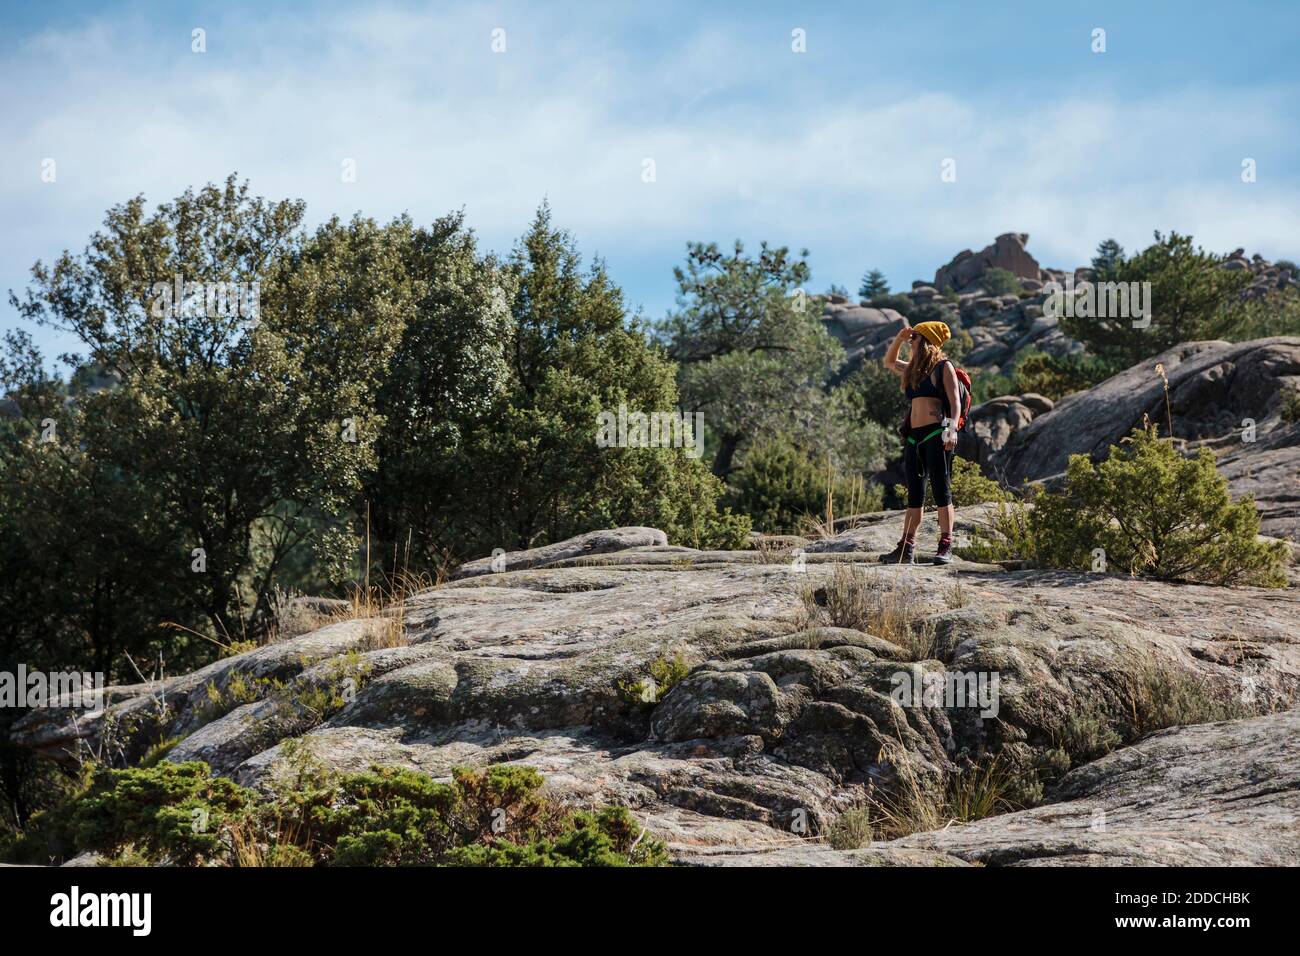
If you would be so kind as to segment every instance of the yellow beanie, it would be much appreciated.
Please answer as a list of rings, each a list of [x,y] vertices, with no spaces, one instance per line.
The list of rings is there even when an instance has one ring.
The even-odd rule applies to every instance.
[[[937,348],[942,348],[943,344],[952,337],[949,327],[945,323],[937,321],[927,321],[914,326],[915,331],[923,336]]]

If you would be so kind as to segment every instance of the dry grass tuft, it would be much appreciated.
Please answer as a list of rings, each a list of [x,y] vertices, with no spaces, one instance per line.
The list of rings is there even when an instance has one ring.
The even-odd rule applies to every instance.
[[[804,623],[808,626],[827,625],[864,631],[903,648],[907,653],[907,659],[916,661],[934,659],[936,651],[936,632],[933,624],[922,619],[929,613],[921,588],[900,583],[875,571],[870,571],[853,564],[838,564],[833,567],[830,579],[823,587],[806,586],[801,594]]]

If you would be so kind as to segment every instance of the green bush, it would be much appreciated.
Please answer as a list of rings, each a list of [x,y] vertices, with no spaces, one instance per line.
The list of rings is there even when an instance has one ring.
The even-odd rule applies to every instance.
[[[835,513],[843,515],[881,510],[883,500],[881,487],[840,473],[825,463],[818,463],[788,440],[779,437],[758,443],[746,454],[741,467],[735,476],[728,502],[731,507],[751,518],[755,528],[770,533],[795,531],[808,518],[824,515],[829,491]]]
[[[1022,290],[1020,279],[1013,273],[1008,270],[997,268],[991,268],[984,271],[979,280],[980,285],[989,295],[996,296],[1017,294]]]
[[[150,767],[127,769],[98,768],[70,808],[57,814],[67,822],[63,835],[79,853],[87,850],[110,856],[129,848],[150,857],[164,858],[181,865],[197,865],[220,855],[224,851],[219,836],[224,823],[248,811],[255,802],[255,794],[225,778],[210,776],[206,764],[162,762]]]
[[[617,685],[624,698],[630,702],[659,703],[673,687],[688,675],[690,667],[680,655],[675,655],[671,658],[665,657],[654,658],[646,667],[646,676],[638,679],[620,680]]]
[[[989,502],[1004,502],[1010,499],[1009,493],[997,482],[984,476],[977,463],[958,457],[954,457],[950,480],[951,489],[954,503],[960,507]],[[927,495],[932,497],[927,483]]]
[[[572,826],[555,838],[544,838],[522,845],[501,840],[458,848],[448,855],[447,862],[452,865],[485,866],[663,866],[669,863],[666,847],[661,842],[642,838],[643,829],[624,807],[610,806],[593,813],[581,811],[573,815]]]
[[[1288,390],[1284,395],[1280,411],[1280,416],[1283,421],[1289,423],[1293,423],[1300,420],[1300,391]]]
[[[80,791],[50,812],[36,815],[27,831],[4,847],[4,860],[49,864],[89,850],[114,860],[185,865],[296,866],[469,865],[661,865],[668,862],[665,845],[649,836],[624,807],[604,807],[593,813],[574,812],[542,794],[543,777],[532,767],[495,766],[482,770],[454,769],[451,783],[441,783],[418,771],[378,766],[362,773],[340,773],[327,769],[304,752],[291,755],[292,774],[268,795],[259,795],[211,773],[205,763],[161,763],[152,767],[94,771]]]
[[[1106,570],[1169,580],[1189,580],[1222,585],[1245,584],[1272,587],[1285,587],[1286,544],[1259,540],[1259,519],[1252,497],[1233,503],[1225,479],[1218,474],[1213,453],[1202,448],[1194,458],[1183,458],[1170,441],[1159,439],[1155,426],[1136,429],[1097,466],[1086,455],[1071,456],[1062,493],[1038,492],[1027,505],[1016,502],[1006,503],[987,528],[976,534],[964,555],[977,560],[1024,559],[1046,567],[1087,570],[1094,566],[1094,549],[1103,549]]]
[[[1242,300],[1232,300],[1224,307],[1211,325],[1208,337],[1222,338],[1232,341],[1246,341],[1266,337],[1300,335],[1300,291],[1293,286],[1262,297]]]
[[[1027,350],[1017,358],[1013,375],[1013,390],[1015,394],[1036,393],[1056,401],[1071,393],[1088,389],[1109,377],[1116,371],[1111,366],[1097,358],[1089,356],[1070,356],[1060,357],[1035,350]]]
[[[852,414],[876,423],[892,432],[898,428],[909,406],[898,376],[886,369],[879,361],[866,361],[848,376],[839,388],[844,389]]]

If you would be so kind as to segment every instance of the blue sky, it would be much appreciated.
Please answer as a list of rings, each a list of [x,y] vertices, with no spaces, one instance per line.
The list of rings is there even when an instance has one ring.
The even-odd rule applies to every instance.
[[[506,252],[544,196],[587,254],[602,254],[633,308],[659,319],[674,303],[672,272],[689,240],[761,240],[810,249],[814,289],[855,284],[866,267],[879,267],[903,289],[964,248],[978,249],[1002,231],[1028,232],[1030,251],[1048,266],[1082,265],[1100,239],[1113,236],[1131,250],[1148,243],[1153,229],[1188,231],[1210,249],[1300,259],[1300,63],[1300,5],[1293,2],[787,3],[210,3],[65,3],[6,3],[0,15],[0,222],[0,328],[17,323],[6,290],[24,288],[31,263],[83,246],[109,206],[142,192],[152,204],[237,170],[261,195],[305,198],[311,221],[358,211],[384,219],[405,211],[421,222],[462,206],[485,247]],[[42,330],[37,339],[51,353],[72,346],[65,336]],[[206,30],[207,53],[191,53],[191,30]],[[42,160],[56,160],[56,182],[41,182]],[[1244,158],[1256,160],[1257,181],[1240,180]],[[342,182],[343,160],[356,160],[357,182]],[[940,180],[943,160],[956,160],[956,182]],[[806,31],[806,53],[791,50],[794,29]],[[505,30],[505,53],[492,52],[492,30]],[[1105,29],[1106,53],[1091,50],[1095,28]],[[642,181],[645,159],[654,160],[655,182]]]

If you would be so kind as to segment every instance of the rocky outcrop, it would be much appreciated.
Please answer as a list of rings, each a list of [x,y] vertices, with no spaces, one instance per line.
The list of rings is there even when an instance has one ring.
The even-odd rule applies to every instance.
[[[1169,729],[1067,774],[1045,805],[877,844],[859,851],[839,852],[810,843],[735,853],[696,853],[694,862],[712,865],[919,865],[1054,866],[1300,866],[1300,713],[1293,711],[1264,717]]]
[[[610,553],[638,547],[661,547],[667,545],[667,538],[662,531],[649,528],[632,527],[586,533],[558,543],[524,551],[505,552],[462,564],[452,575],[453,580],[509,570],[521,570],[572,561],[590,556]]]
[[[958,253],[951,261],[936,271],[933,287],[941,291],[954,290],[962,293],[978,286],[978,280],[987,269],[996,268],[1006,270],[1021,278],[1038,281],[1045,276],[1036,259],[1025,249],[1029,236],[1023,233],[1007,233],[998,236],[994,242],[977,253],[973,253],[968,249]]]
[[[1300,273],[1293,264],[1274,264],[1257,254],[1248,259],[1243,248],[1238,248],[1228,255],[1221,266],[1226,269],[1251,273],[1250,283],[1243,292],[1243,298],[1254,299],[1262,298],[1272,293],[1300,284]]]
[[[183,734],[169,760],[201,759],[247,785],[264,786],[289,767],[289,743],[342,770],[391,763],[446,777],[455,765],[528,764],[543,772],[554,795],[577,804],[618,802],[631,807],[683,862],[825,859],[819,837],[840,814],[872,796],[893,793],[904,778],[934,789],[978,755],[997,755],[1017,768],[1036,766],[1084,723],[1107,726],[1123,741],[1141,736],[1153,675],[1217,709],[1256,713],[1284,712],[1300,701],[1300,599],[1297,592],[1166,584],[1091,574],[1004,571],[971,565],[880,567],[867,547],[897,539],[900,516],[893,512],[806,547],[803,553],[705,552],[656,545],[628,547],[654,529],[621,529],[600,540],[626,544],[619,552],[596,553],[573,542],[516,556],[523,570],[478,574],[420,593],[405,606],[405,643],[368,650],[369,621],[349,621],[219,662],[191,675],[110,691],[106,709],[85,715],[45,709],[26,718],[16,739],[51,755],[84,744],[131,757],[152,740]],[[822,610],[845,562],[859,561],[867,600],[899,598],[905,633],[833,625]],[[981,858],[973,847],[941,834],[862,850],[856,862],[957,865]],[[995,696],[899,698],[899,688],[975,677],[998,677]],[[208,687],[226,688],[240,677],[276,677],[276,689],[226,712],[212,710]],[[338,707],[315,713],[295,690],[337,680],[341,668],[357,679]],[[1268,825],[1255,826],[1254,804],[1241,804],[1240,823],[1258,844],[1255,859],[1286,855]],[[1055,801],[1093,800],[1117,807],[1110,782],[1087,790],[1070,775]],[[1169,862],[1186,859],[1183,849],[1152,842],[1141,858]],[[1268,756],[1260,779],[1289,794],[1294,784],[1269,770],[1281,757]],[[685,675],[656,688],[665,661]],[[1046,834],[1052,816],[1033,817]],[[1241,760],[1263,759],[1248,747]]]
[[[994,457],[1002,450],[1014,433],[1026,426],[1038,416],[1052,410],[1054,402],[1033,392],[1016,396],[1000,396],[972,408],[966,427],[958,435],[957,454],[978,464],[983,468],[991,470]]]
[[[862,362],[881,359],[895,335],[905,324],[904,316],[892,309],[881,309],[828,300],[823,307],[822,321],[827,331],[844,348],[847,359],[845,366],[846,371],[858,367]]]
[[[1067,774],[1045,806],[896,841],[900,846],[937,851],[987,865],[1231,866],[1300,866],[1300,713],[1293,711],[1259,718],[1169,729]]]

